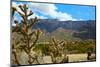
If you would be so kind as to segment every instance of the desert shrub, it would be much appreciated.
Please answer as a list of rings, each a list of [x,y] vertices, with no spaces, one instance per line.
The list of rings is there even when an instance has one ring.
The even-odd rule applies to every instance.
[[[36,44],[34,49],[33,47],[33,51],[37,51],[40,50],[41,51],[43,55],[51,55],[49,53],[50,51],[49,44],[45,44],[39,43],[41,44]]]
[[[66,44],[66,48],[69,52],[70,53],[87,53],[89,50],[93,52],[91,53],[95,53],[95,48],[96,44],[95,46],[95,40],[85,40],[81,41],[71,42],[69,42]]]

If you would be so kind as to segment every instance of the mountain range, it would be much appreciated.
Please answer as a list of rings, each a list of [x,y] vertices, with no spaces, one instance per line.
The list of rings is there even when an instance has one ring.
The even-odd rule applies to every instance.
[[[42,38],[42,40],[47,40],[54,36],[55,37],[58,39],[71,40],[75,40],[80,39],[84,40],[89,39],[95,39],[96,37],[96,20],[92,20],[80,21],[60,21],[56,19],[41,19],[31,28],[36,29],[38,28],[44,31],[44,36],[40,38]]]
[[[50,41],[51,38],[54,37],[59,40],[83,40],[92,39],[96,39],[96,20],[92,20],[80,21],[60,21],[56,19],[39,19],[39,21],[37,23],[32,26],[33,31],[34,29],[38,29],[38,28],[42,30],[43,31],[43,35],[40,37],[39,41]],[[21,23],[20,24],[21,26]]]

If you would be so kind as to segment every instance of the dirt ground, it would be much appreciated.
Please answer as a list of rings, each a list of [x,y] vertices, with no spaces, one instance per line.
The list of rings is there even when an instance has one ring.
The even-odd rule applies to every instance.
[[[87,60],[87,54],[69,54],[67,55],[69,59],[68,63],[69,61],[69,63],[72,62],[79,62],[86,61],[90,61],[92,60]],[[47,64],[52,63],[52,61],[51,56],[45,56],[43,57],[38,57],[39,64]],[[28,59],[27,55],[24,59],[23,57],[25,56],[25,53],[22,53],[22,56],[21,54],[19,59],[21,64],[25,65],[29,63],[27,61]],[[94,60],[95,60],[94,56],[95,58],[95,54],[93,54],[90,56],[94,58]],[[38,64],[34,62],[33,64]]]
[[[70,54],[66,55],[69,56],[69,62],[76,62],[79,61],[77,62],[82,61],[88,61],[87,58],[87,54]],[[90,55],[94,57],[95,57],[95,54]]]

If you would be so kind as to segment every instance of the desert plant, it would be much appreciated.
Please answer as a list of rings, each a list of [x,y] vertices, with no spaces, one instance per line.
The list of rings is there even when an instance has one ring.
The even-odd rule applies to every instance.
[[[14,15],[17,10],[15,7],[10,8],[12,9],[12,18]]]
[[[33,20],[33,18],[29,19],[27,18],[33,14],[34,13],[30,10],[29,9],[28,7],[25,3],[24,5],[20,5],[18,6],[22,12],[20,12],[14,9],[16,8],[14,6],[13,8],[13,12],[11,13],[14,13],[15,10],[18,14],[20,14],[20,15],[22,18],[21,23],[17,22],[19,21],[17,20],[14,21],[16,25],[12,30],[12,33],[16,32],[18,34],[22,36],[21,38],[20,36],[20,41],[18,42],[22,42],[21,45],[20,44],[18,48],[20,48],[20,49],[25,51],[28,56],[28,63],[31,64],[34,62],[35,58],[33,56],[32,58],[31,52],[33,48],[37,42],[41,33],[42,33],[40,29],[34,30],[32,30],[32,27],[38,20],[36,16]],[[20,64],[16,57],[16,52],[15,51],[13,52],[15,57],[15,58],[17,61],[16,65],[17,64],[19,64],[20,66]],[[13,48],[13,50],[17,50],[14,48]],[[16,45],[15,43],[14,45]]]
[[[66,55],[66,51],[67,51],[65,47],[65,43],[66,42],[57,40],[54,38],[52,38],[52,41],[49,46],[50,50],[50,53],[52,60],[53,63],[58,63],[67,62],[69,61],[64,61],[66,58],[67,60]],[[59,60],[58,61],[58,59],[59,59]]]

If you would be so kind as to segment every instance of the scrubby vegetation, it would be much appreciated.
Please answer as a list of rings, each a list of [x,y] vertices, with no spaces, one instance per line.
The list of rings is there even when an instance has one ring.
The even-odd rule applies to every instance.
[[[44,63],[39,62],[44,60],[40,60],[38,59],[41,57],[43,59],[43,57],[48,56],[52,57],[51,58],[52,63],[67,63],[69,62],[69,58],[67,54],[76,54],[87,53],[88,56],[89,52],[91,54],[95,54],[96,52],[96,43],[95,39],[81,40],[68,41],[66,40],[59,40],[56,38],[51,36],[51,37],[50,41],[43,42],[39,42],[39,38],[40,38],[43,33],[44,35],[43,31],[38,28],[39,29],[35,29],[31,28],[37,23],[38,23],[38,19],[37,17],[29,19],[27,18],[33,14],[34,13],[30,10],[29,10],[28,6],[25,4],[23,5],[19,5],[19,7],[22,12],[16,11],[18,10],[14,7],[12,7],[12,19],[15,12],[17,12],[22,18],[21,22],[20,24],[18,20],[14,20],[14,21],[16,25],[17,26],[12,26],[12,64],[22,65],[25,64],[23,65],[30,64],[46,64],[43,62]],[[20,59],[19,59],[21,55],[22,52],[24,54],[23,58],[25,57],[24,61],[23,61]],[[91,56],[90,54],[88,57],[88,59],[90,55]]]

